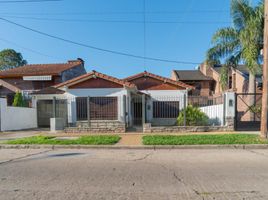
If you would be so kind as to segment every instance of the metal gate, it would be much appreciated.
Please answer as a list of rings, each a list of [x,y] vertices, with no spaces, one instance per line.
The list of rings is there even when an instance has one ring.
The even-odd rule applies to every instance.
[[[37,115],[38,127],[49,127],[50,125],[50,118],[52,118],[54,117],[53,100],[38,100],[37,103]],[[67,100],[61,99],[57,99],[55,102],[55,117],[57,117],[65,119],[67,125],[68,118],[67,105]]]
[[[131,105],[133,116],[133,125],[136,126],[141,126],[142,124],[142,97],[138,96],[134,97],[132,97],[131,101],[132,107]]]
[[[239,131],[258,131],[260,130],[261,116],[261,112],[262,94],[260,93],[240,93],[236,94],[236,103],[235,124],[235,129]]]

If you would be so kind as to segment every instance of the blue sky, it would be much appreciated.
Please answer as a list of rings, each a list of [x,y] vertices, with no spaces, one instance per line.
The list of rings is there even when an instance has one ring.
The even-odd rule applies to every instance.
[[[70,40],[106,49],[137,55],[157,58],[198,63],[204,60],[206,51],[210,46],[210,40],[213,33],[219,28],[231,25],[230,12],[230,0],[145,0],[146,13],[145,17],[147,22],[144,29],[143,0],[65,0],[58,2],[26,3],[18,3],[0,4],[0,16],[28,27]],[[171,69],[195,69],[196,63],[191,65],[150,61],[107,53],[78,46],[46,37],[7,23],[0,20],[0,49],[13,48],[22,53],[28,63],[44,63],[65,62],[69,59],[84,58],[87,71],[95,70],[121,78],[146,70],[164,76],[170,76]],[[144,32],[146,40],[144,49]],[[151,23],[153,22],[166,22],[164,23]],[[78,20],[76,21],[66,21],[67,20]],[[64,21],[54,21],[63,19]]]

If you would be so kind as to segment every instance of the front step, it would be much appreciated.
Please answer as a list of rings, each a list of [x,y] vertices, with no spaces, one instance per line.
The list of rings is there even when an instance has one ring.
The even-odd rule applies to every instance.
[[[127,128],[127,132],[143,132],[143,127],[141,126],[133,126],[135,127],[131,127]]]

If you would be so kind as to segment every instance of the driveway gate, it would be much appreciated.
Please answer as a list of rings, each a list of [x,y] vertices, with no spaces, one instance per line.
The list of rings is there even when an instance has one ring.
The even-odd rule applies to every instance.
[[[38,127],[49,127],[50,125],[50,118],[53,118],[54,116],[53,111],[53,100],[38,100],[37,103],[37,113]],[[68,119],[67,104],[67,100],[61,99],[57,99],[55,105],[56,111],[56,115],[55,117],[64,118],[66,122],[66,124]]]
[[[235,124],[235,129],[239,131],[260,131],[261,113],[262,93],[237,93],[236,96],[236,103]]]

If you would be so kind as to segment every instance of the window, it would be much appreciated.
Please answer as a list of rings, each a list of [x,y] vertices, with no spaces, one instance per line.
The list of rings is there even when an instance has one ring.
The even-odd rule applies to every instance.
[[[232,76],[229,76],[229,84],[228,82],[229,86],[228,84],[230,90],[231,88],[232,90],[233,84]]]
[[[179,101],[154,101],[153,104],[153,118],[177,118],[179,114]]]
[[[91,97],[90,100],[90,119],[95,120],[117,120],[118,118],[118,108],[117,97]]]
[[[118,118],[118,104],[117,97],[90,97],[89,112],[90,110],[90,120],[117,120]],[[77,97],[76,100],[77,120],[87,120],[88,110],[88,106],[87,97]]]

